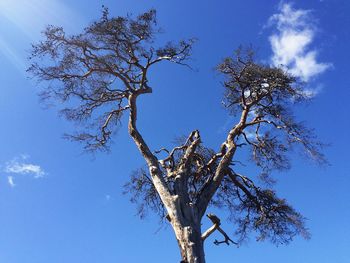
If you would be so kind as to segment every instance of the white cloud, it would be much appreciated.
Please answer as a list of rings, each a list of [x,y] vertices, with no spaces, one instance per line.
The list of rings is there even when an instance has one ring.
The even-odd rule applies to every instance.
[[[13,178],[13,176],[9,176],[7,177],[8,181],[8,184],[12,187],[16,186],[15,185]]]
[[[28,155],[20,155],[22,156],[13,159],[5,164],[4,172],[6,173],[13,174],[20,174],[24,175],[26,174],[31,175],[35,178],[40,178],[44,176],[45,172],[40,165],[34,164],[27,161],[29,157]],[[11,186],[13,186],[13,176],[8,176],[8,181]]]
[[[295,68],[294,66],[291,70],[292,75],[301,76],[306,80],[311,77],[319,74],[325,71],[331,65],[324,63],[317,63],[316,58],[316,51],[309,51],[311,52],[307,52],[304,56],[300,56],[295,58]]]
[[[317,60],[317,51],[309,48],[314,39],[316,30],[309,10],[293,9],[292,5],[288,3],[282,3],[279,9],[279,13],[272,15],[269,20],[269,26],[276,26],[277,32],[272,34],[269,39],[273,53],[271,60],[273,65],[285,67],[294,75],[301,78],[302,80],[307,81],[328,69],[332,64],[319,62]]]
[[[277,36],[277,34],[272,35],[269,39],[274,53],[272,60],[275,65],[286,65],[291,64],[296,57],[304,53],[305,47],[311,43],[313,36],[313,32],[309,30],[305,30],[301,32],[285,31],[280,32]]]
[[[310,98],[312,98],[319,94],[323,89],[323,85],[321,84],[320,84],[315,87],[305,88],[303,91],[304,95]]]

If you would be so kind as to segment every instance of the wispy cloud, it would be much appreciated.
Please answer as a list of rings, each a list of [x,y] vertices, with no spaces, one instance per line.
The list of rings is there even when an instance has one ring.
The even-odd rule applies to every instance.
[[[289,3],[284,3],[282,2],[279,8],[279,12],[271,16],[269,20],[269,26],[274,26],[277,31],[270,36],[269,39],[273,53],[271,60],[273,65],[278,66],[282,66],[288,68],[290,73],[300,78],[305,81],[307,81],[328,69],[332,65],[328,63],[317,62],[317,50],[312,49],[310,46],[314,39],[316,31],[315,25],[315,21],[312,16],[310,10],[296,9]]]
[[[303,91],[306,96],[310,98],[312,98],[319,94],[323,89],[324,88],[323,84],[319,84],[315,87],[311,87],[313,88],[309,87],[304,89]]]
[[[28,163],[21,163],[14,161],[13,161],[8,164],[7,165],[5,171],[6,173],[25,174],[34,174],[34,178],[38,178],[43,177],[44,173],[45,174],[41,167],[38,165],[36,165]]]
[[[8,181],[8,184],[12,187],[16,186],[15,185],[13,178],[13,176],[9,176],[7,177]]]
[[[15,158],[5,163],[5,165],[3,169],[3,173],[4,172],[12,175],[7,176],[8,182],[11,187],[14,187],[15,185],[14,179],[15,175],[30,175],[34,178],[36,179],[44,177],[46,173],[40,165],[29,162],[29,156],[27,155],[22,155],[20,156]]]

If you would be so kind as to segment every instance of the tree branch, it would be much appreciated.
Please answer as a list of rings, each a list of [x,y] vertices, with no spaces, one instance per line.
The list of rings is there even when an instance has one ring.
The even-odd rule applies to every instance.
[[[149,88],[150,89],[140,89],[135,92],[131,93],[128,99],[129,100],[130,114],[129,119],[128,130],[130,135],[133,139],[140,152],[144,158],[149,168],[150,174],[151,174],[154,185],[158,192],[163,202],[166,207],[170,207],[174,205],[172,201],[172,197],[169,189],[163,177],[161,170],[159,166],[158,159],[153,155],[148,146],[139,132],[136,125],[137,117],[137,108],[136,101],[137,97],[141,94],[150,93],[153,91]]]
[[[249,112],[249,108],[244,108],[242,112],[240,120],[237,125],[232,128],[228,134],[226,141],[223,144],[221,148],[226,147],[226,151],[219,163],[213,176],[208,179],[203,186],[200,192],[197,205],[198,207],[199,215],[203,216],[208,205],[213,196],[220,185],[223,178],[225,174],[225,170],[228,168],[232,161],[232,159],[237,148],[235,141],[235,138],[239,135],[245,124]]]
[[[238,245],[238,243],[229,238],[229,237],[224,230],[220,227],[221,223],[219,218],[215,215],[211,213],[206,216],[212,221],[213,225],[208,230],[203,233],[201,238],[202,238],[203,241],[211,235],[216,230],[217,230],[224,236],[224,240],[222,241],[215,240],[213,244],[218,245],[222,243],[226,243],[228,246],[230,243],[230,242],[236,245]]]

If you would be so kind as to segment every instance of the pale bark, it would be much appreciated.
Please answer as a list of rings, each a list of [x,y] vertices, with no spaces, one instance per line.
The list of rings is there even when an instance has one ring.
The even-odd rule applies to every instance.
[[[146,89],[141,89],[134,92],[129,96],[129,103],[130,111],[128,129],[130,135],[133,139],[140,152],[144,158],[148,166],[150,174],[151,174],[153,183],[158,192],[161,199],[167,210],[170,211],[174,209],[174,202],[170,192],[163,177],[159,166],[158,159],[153,155],[148,146],[139,132],[136,125],[137,117],[137,106],[136,101],[137,97],[141,94],[148,93],[152,92],[151,87]]]
[[[201,238],[200,226],[196,225],[186,225],[178,228],[174,228],[175,233],[179,246],[181,254],[182,259],[181,263],[205,263],[204,244],[203,240]]]
[[[205,259],[203,243],[204,243],[201,237],[201,219],[198,215],[197,209],[192,206],[182,206],[178,201],[177,203],[176,210],[173,217],[170,217],[170,222],[173,228],[179,247],[183,263],[205,263]]]
[[[183,157],[179,168],[175,173],[175,184],[174,186],[175,194],[171,193],[165,181],[159,165],[159,160],[151,151],[139,132],[136,125],[137,115],[137,109],[136,100],[139,95],[152,92],[151,88],[145,88],[132,92],[128,99],[130,111],[128,130],[135,143],[146,162],[154,185],[168,213],[168,217],[174,231],[179,247],[183,263],[205,263],[204,245],[204,241],[211,233],[220,228],[219,225],[217,225],[203,236],[201,230],[201,220],[205,212],[209,202],[219,186],[227,168],[231,161],[236,149],[234,138],[239,133],[246,121],[248,110],[243,111],[240,122],[231,130],[224,144],[226,151],[222,156],[214,176],[211,181],[208,181],[203,190],[198,203],[193,204],[189,201],[189,197],[187,191],[187,181],[188,177],[187,170],[191,156],[200,142],[199,131],[193,131],[189,137],[192,141],[187,148]],[[225,236],[226,244],[228,242]],[[223,233],[228,236],[220,229]]]

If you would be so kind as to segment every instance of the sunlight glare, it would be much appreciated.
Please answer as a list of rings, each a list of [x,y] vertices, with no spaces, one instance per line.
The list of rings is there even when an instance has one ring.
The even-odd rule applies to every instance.
[[[60,1],[54,0],[0,0],[0,18],[4,18],[8,20],[28,37],[35,39],[46,25],[50,24],[63,26],[71,31],[72,28],[72,24],[76,25],[79,19],[79,15],[78,15]],[[71,22],[75,20],[75,23]]]

